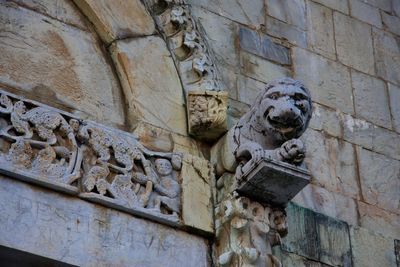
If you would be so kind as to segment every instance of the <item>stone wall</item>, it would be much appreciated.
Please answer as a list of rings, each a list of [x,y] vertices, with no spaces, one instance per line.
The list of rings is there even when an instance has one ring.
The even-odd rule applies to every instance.
[[[310,126],[303,138],[307,147],[306,163],[312,174],[312,181],[294,200],[294,204],[288,207],[289,233],[280,251],[276,251],[285,266],[396,266],[395,244],[400,243],[400,77],[400,0],[248,0],[242,1],[220,0],[188,0],[189,7],[226,90],[229,94],[228,113],[228,127],[232,126],[248,109],[260,90],[272,79],[289,76],[302,81],[311,90],[314,111]],[[63,0],[0,0],[0,87],[5,90],[71,113],[81,118],[89,119],[134,133],[147,148],[158,151],[181,152],[209,160],[210,143],[200,141],[189,136],[187,126],[185,80],[171,51],[171,43],[166,41],[148,7],[151,1]],[[185,220],[201,230],[212,232],[208,216],[201,216],[196,211],[208,211],[214,189],[213,181],[194,175],[200,170],[191,170],[188,184],[197,185],[184,191],[187,198]],[[187,243],[184,247],[190,253],[197,249],[202,251],[194,256],[207,257],[207,245],[201,237],[192,242],[188,234],[176,232],[177,239]],[[21,186],[21,193],[32,194],[30,187],[4,179],[1,183],[4,192]],[[167,228],[138,220],[145,231],[171,232]],[[66,262],[86,265],[87,261],[73,261],[84,256],[75,247]],[[156,259],[161,262],[170,257],[177,257],[177,264],[183,261],[169,250]],[[10,236],[5,244],[23,250],[30,250],[20,244]],[[44,256],[61,259],[64,251],[51,251]],[[103,212],[78,199],[90,213]],[[115,220],[127,220],[121,212]],[[12,224],[6,219],[3,229],[7,229]],[[46,198],[59,197],[45,191]],[[18,208],[16,213],[6,210],[12,216],[18,216]],[[104,261],[111,264],[113,257]]]
[[[347,226],[335,227],[318,219],[321,215],[301,209],[289,209],[289,246],[284,245],[283,251],[297,253],[282,262],[286,266],[396,266],[394,251],[394,240],[400,238],[400,130],[398,126],[400,82],[400,1],[322,0],[257,0],[251,1],[191,0],[192,10],[203,27],[210,45],[214,50],[218,65],[228,86],[230,101],[230,118],[234,121],[243,114],[254,100],[258,92],[272,79],[288,75],[300,80],[310,89],[314,102],[314,113],[308,130],[303,136],[307,149],[306,163],[312,174],[312,182],[293,200],[296,204],[345,222]],[[308,227],[307,216],[316,217],[319,227],[311,227],[322,240],[320,244],[313,244],[313,233],[295,234],[303,228],[290,220],[300,216]],[[346,247],[347,253],[353,252],[352,261],[332,260],[332,252],[322,249],[328,243],[340,252],[340,247]],[[297,249],[290,245],[295,238],[302,243]],[[326,234],[334,236],[338,239],[331,242]]]

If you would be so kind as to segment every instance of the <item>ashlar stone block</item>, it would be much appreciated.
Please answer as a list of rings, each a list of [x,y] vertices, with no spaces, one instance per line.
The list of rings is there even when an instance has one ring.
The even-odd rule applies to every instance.
[[[239,36],[240,44],[241,49],[266,59],[271,60],[284,65],[291,65],[290,51],[288,48],[281,45],[273,42],[271,38],[266,35],[261,34],[255,31],[245,28],[240,28],[239,32]]]
[[[185,155],[183,159],[182,172],[181,171],[182,181],[182,217],[185,225],[201,231],[209,235],[214,232],[213,209],[213,199],[211,189],[214,182],[211,166],[207,160],[199,157],[189,155]]]
[[[312,183],[323,187],[333,192],[355,198],[359,198],[359,192],[357,179],[357,165],[354,146],[350,143],[336,139],[338,138],[327,137],[322,133],[309,129],[303,137],[303,139],[307,147],[308,154],[305,160],[312,176]]]
[[[349,14],[348,0],[316,0],[313,2],[317,2],[325,6],[330,8],[341,12],[347,14]],[[376,0],[378,1],[380,0]]]
[[[367,230],[368,229],[357,227],[350,227],[350,233],[352,245],[353,261],[354,267],[375,266],[396,266],[396,262],[394,248],[394,242],[392,237],[385,237]]]
[[[381,12],[382,16],[382,19],[384,27],[389,31],[397,35],[400,35],[400,26],[399,28],[400,23],[400,19],[399,17],[390,15],[385,12]]]
[[[286,1],[274,0],[267,0],[266,3],[267,13],[271,16],[277,19],[296,26],[304,30],[306,29],[306,15],[305,17],[306,12],[305,1],[303,0],[290,0]]]
[[[257,28],[264,23],[264,16],[265,12],[264,7],[264,0],[243,0],[239,2],[228,0],[187,0],[188,3],[194,6],[201,7],[208,10],[212,12],[217,12],[221,16],[237,22]]]
[[[76,4],[93,24],[103,41],[108,44],[117,39],[147,35],[151,35],[155,30],[154,22],[142,3],[138,0],[133,0],[127,1],[119,0],[110,2],[106,0],[73,0]]]
[[[85,30],[89,30],[88,29],[87,21],[84,16],[74,4],[72,1],[58,0],[16,0],[12,1],[23,7],[30,9],[39,13],[48,15],[50,17],[55,18],[58,20]]]
[[[317,261],[330,266],[342,266],[351,267],[351,253],[349,232],[349,228],[346,223],[312,211],[290,203],[287,209],[288,227],[290,230],[287,236],[283,239],[282,250],[287,252],[294,253],[312,260]]]
[[[373,232],[378,233],[384,236],[400,239],[400,215],[396,213],[390,212],[383,209],[374,205],[370,205],[363,202],[358,202],[358,209],[360,216],[360,226],[369,230]]]
[[[377,29],[373,29],[374,45],[375,52],[376,66],[377,75],[382,78],[395,84],[400,85],[400,40],[395,36],[385,32]]]
[[[391,122],[389,106],[389,101],[386,86],[383,81],[356,71],[352,71],[352,83],[354,90],[354,94],[355,110],[358,117],[363,118],[380,126],[385,127],[391,129]]]
[[[382,155],[363,149],[359,149],[358,153],[360,173],[361,186],[364,198],[367,203],[372,204],[393,212],[399,213],[400,205],[400,161],[392,159]]]
[[[307,48],[307,33],[306,31],[289,24],[283,22],[279,20],[269,16],[267,16],[266,19],[266,27],[267,33],[271,35],[276,37],[285,39],[289,42],[295,44],[295,45],[303,48]]]
[[[400,104],[399,106],[400,100],[400,87],[394,85],[389,83],[388,86],[389,92],[389,96],[391,112],[393,125],[395,130],[400,133]]]
[[[370,24],[376,26],[374,27],[382,28],[382,21],[380,13],[378,8],[377,8],[365,3],[365,1],[357,0],[349,0],[349,2],[351,9],[351,15],[356,18],[362,21]]]
[[[180,134],[187,135],[186,117],[184,103],[183,92],[179,77],[170,54],[163,40],[158,37],[152,36],[150,37],[127,40],[121,40],[114,43],[111,48],[112,56],[117,67],[118,74],[121,80],[123,89],[127,98],[128,108],[127,117],[133,127],[140,121],[145,121],[160,127]]]
[[[308,45],[310,49],[331,59],[336,59],[335,47],[334,32],[332,10],[326,7],[316,3],[309,1],[307,3],[307,31]]]
[[[240,51],[240,59],[241,73],[245,75],[261,82],[267,83],[275,79],[290,76],[290,72],[289,69],[260,57],[252,54],[245,51]],[[238,88],[241,89],[243,90],[243,88]]]
[[[303,81],[310,90],[314,101],[342,111],[351,114],[354,112],[353,105],[350,75],[348,68],[336,62],[332,61],[299,48],[294,48],[294,77]]]
[[[11,91],[16,93],[66,111],[77,114],[81,117],[89,118],[115,125],[122,125],[124,121],[122,103],[123,103],[117,78],[107,60],[104,56],[95,33],[85,31],[19,6],[9,1],[0,3],[0,31],[5,33],[0,36],[0,49],[2,55],[0,59],[0,82],[15,90]]]
[[[359,21],[337,12],[335,12],[334,15],[336,48],[338,59],[344,64],[366,73],[373,74],[375,73],[374,64],[374,56],[372,43],[371,28],[370,26]]]

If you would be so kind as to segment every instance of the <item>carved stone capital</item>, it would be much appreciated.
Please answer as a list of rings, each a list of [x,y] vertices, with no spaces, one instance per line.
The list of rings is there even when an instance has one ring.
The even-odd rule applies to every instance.
[[[202,92],[194,91],[190,91],[187,97],[188,113],[189,133],[197,138],[205,140],[214,140],[227,131],[227,107],[228,93],[223,91],[200,91]]]
[[[274,208],[270,206],[263,205],[250,199],[232,194],[216,208],[216,235],[218,240],[216,245],[217,261],[220,266],[266,266],[270,267],[281,266],[281,264],[277,258],[272,255],[272,247],[280,244],[281,237],[285,236],[287,232],[286,214],[284,210]]]

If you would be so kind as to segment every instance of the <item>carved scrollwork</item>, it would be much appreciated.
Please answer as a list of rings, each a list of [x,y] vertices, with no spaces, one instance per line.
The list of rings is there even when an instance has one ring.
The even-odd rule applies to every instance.
[[[151,218],[167,220],[171,222],[179,222],[181,206],[180,201],[181,190],[180,179],[183,155],[179,153],[169,153],[152,151],[144,147],[134,135],[104,126],[90,121],[80,120],[71,115],[37,103],[32,101],[21,99],[4,91],[0,91],[0,171],[10,176],[73,194],[78,194],[82,198],[133,213],[143,215]]]

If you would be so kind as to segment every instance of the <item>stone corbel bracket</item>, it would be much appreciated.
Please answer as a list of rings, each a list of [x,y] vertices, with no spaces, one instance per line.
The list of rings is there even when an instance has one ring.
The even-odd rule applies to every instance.
[[[201,192],[210,192],[203,199],[203,203],[211,203],[211,191],[209,182],[212,171],[207,160],[180,153],[151,151],[141,144],[137,137],[132,134],[115,129],[87,120],[81,120],[73,115],[17,96],[0,90],[0,173],[24,181],[42,186],[125,212],[183,229],[196,229],[197,232],[209,235],[213,234],[212,213],[212,205],[205,206],[197,205],[199,211],[202,215],[201,225],[196,221],[191,221],[192,203],[190,197],[185,203],[182,199],[197,192],[196,188],[192,188],[193,181],[208,181],[203,187]],[[195,170],[201,166],[201,172]]]
[[[158,28],[166,41],[170,50],[180,76],[187,99],[188,121],[189,134],[196,138],[211,141],[215,140],[227,131],[227,93],[223,91],[225,87],[213,61],[211,53],[195,20],[191,14],[189,6],[182,0],[164,0],[152,1],[148,0],[146,3],[157,24]],[[198,110],[201,102],[201,111]]]

